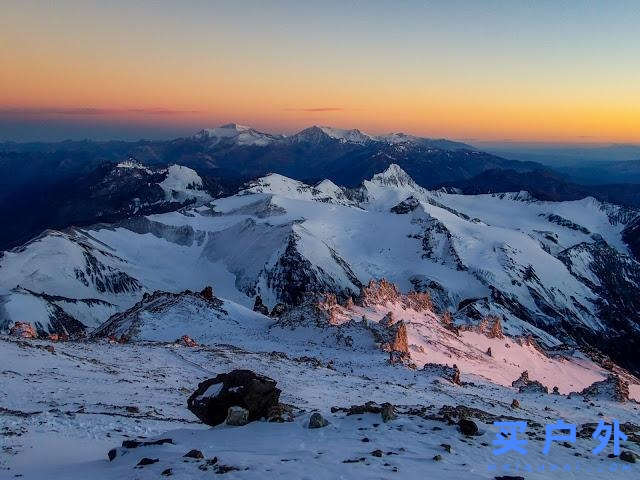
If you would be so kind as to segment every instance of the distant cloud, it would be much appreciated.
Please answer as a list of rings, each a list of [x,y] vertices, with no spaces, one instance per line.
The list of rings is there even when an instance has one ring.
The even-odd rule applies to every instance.
[[[310,112],[331,112],[344,111],[344,108],[340,107],[312,107],[310,108],[286,108],[283,110],[287,111]]]
[[[197,110],[181,110],[158,108],[135,108],[125,109],[105,108],[83,107],[62,107],[60,108],[0,108],[0,115],[28,115],[32,116],[49,115],[73,115],[81,116],[92,115],[99,116],[104,115],[125,114],[158,115],[176,115],[196,113],[201,113]]]

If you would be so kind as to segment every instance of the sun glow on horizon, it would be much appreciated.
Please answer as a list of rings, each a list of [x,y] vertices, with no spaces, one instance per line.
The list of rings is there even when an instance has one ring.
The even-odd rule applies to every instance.
[[[10,3],[0,26],[0,62],[4,67],[0,79],[0,141],[17,125],[34,126],[33,137],[46,133],[47,126],[63,126],[72,133],[75,125],[131,126],[132,131],[184,132],[230,121],[249,124],[265,131],[290,133],[315,123],[379,133],[398,131],[427,136],[460,139],[584,142],[640,142],[640,64],[632,60],[639,54],[635,33],[640,7],[622,1],[602,8],[569,2],[565,5],[516,6],[508,2],[494,1],[482,5],[463,2],[409,2],[391,11],[386,2],[328,2],[322,7],[277,1],[269,10],[257,2],[223,3],[190,1],[180,5],[162,1],[155,10],[113,1],[109,5],[67,1],[45,5],[30,1]]]

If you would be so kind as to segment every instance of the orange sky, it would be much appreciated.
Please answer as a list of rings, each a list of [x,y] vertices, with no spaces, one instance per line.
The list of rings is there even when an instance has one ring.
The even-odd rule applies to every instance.
[[[585,142],[640,142],[640,44],[635,33],[640,17],[633,3],[621,2],[606,9],[560,7],[542,1],[539,8],[511,7],[508,2],[487,2],[483,8],[464,2],[432,2],[431,8],[424,8],[424,2],[409,2],[391,12],[389,2],[329,2],[321,8],[280,1],[267,8],[256,2],[152,2],[136,4],[62,1],[48,3],[23,1],[10,3],[0,25],[0,125],[33,120],[79,124],[85,120],[188,130],[233,121],[272,131],[290,132],[316,123],[380,133],[394,131],[458,139]]]

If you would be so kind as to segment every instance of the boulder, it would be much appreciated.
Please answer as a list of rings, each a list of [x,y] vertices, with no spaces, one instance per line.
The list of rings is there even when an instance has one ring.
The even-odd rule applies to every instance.
[[[249,422],[269,417],[270,410],[278,405],[281,391],[276,386],[276,381],[270,378],[255,373],[249,370],[235,370],[228,373],[220,374],[213,378],[200,383],[195,392],[188,398],[187,405],[189,410],[197,416],[203,423],[213,426],[223,423],[227,417],[230,407],[241,407],[247,410]]]
[[[204,457],[203,453],[199,450],[195,449],[192,449],[183,456],[183,457],[188,458],[199,459],[203,459]]]
[[[475,422],[465,418],[459,419],[458,426],[460,431],[463,435],[470,436],[475,436],[479,434],[479,430]]]
[[[232,406],[228,408],[227,416],[225,422],[227,425],[234,426],[243,426],[249,423],[249,412],[247,409],[237,406]]]
[[[630,451],[622,451],[619,458],[623,461],[630,463],[636,463],[637,458],[638,458],[636,454]]]
[[[312,429],[317,428],[322,428],[328,425],[329,423],[320,413],[314,412],[311,416],[309,420],[308,428]]]

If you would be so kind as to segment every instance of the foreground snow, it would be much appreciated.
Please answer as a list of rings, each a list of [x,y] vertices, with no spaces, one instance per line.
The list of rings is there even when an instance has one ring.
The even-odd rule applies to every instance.
[[[56,343],[54,354],[42,348],[49,343],[34,341],[25,343],[4,337],[0,338],[0,362],[2,369],[0,396],[3,449],[1,478],[22,474],[25,479],[73,479],[156,478],[169,467],[175,478],[208,478],[217,469],[203,461],[185,460],[182,455],[194,448],[202,451],[206,459],[218,458],[217,464],[235,467],[225,478],[387,478],[486,479],[502,473],[490,472],[491,465],[516,464],[581,466],[582,472],[562,472],[564,478],[602,478],[610,474],[597,469],[618,468],[616,475],[634,479],[638,467],[606,456],[609,450],[595,457],[590,451],[597,443],[590,438],[580,438],[568,448],[556,443],[548,457],[542,456],[544,424],[560,418],[578,425],[616,418],[623,422],[638,420],[638,405],[596,400],[590,404],[575,396],[524,394],[463,374],[463,386],[451,384],[422,372],[390,365],[371,368],[365,357],[336,358],[334,370],[303,356],[248,351],[224,345],[190,348],[168,343],[113,344],[107,343]],[[186,399],[199,381],[236,368],[248,368],[275,378],[283,392],[281,400],[301,409],[294,423],[256,422],[243,427],[204,427],[186,408]],[[474,418],[482,434],[477,437],[464,437],[438,413],[444,405],[473,407],[501,418],[507,416],[529,420],[529,455],[510,454],[496,458],[491,447],[496,431],[489,417]],[[374,414],[346,416],[343,412],[331,413],[331,407],[365,403],[369,400],[399,404],[399,419],[385,424]],[[111,463],[106,451],[132,438],[171,438],[174,444],[122,450]],[[327,428],[312,430],[305,428],[311,411],[318,410],[332,423]],[[556,474],[535,471],[523,475],[528,479],[549,478]],[[142,457],[160,459],[156,464],[134,469]],[[408,406],[425,407],[424,416],[406,414]],[[638,445],[628,440],[622,448],[638,451]],[[510,408],[513,397],[520,401],[519,409]],[[370,455],[379,448],[382,457]],[[441,445],[451,445],[451,454]]]

